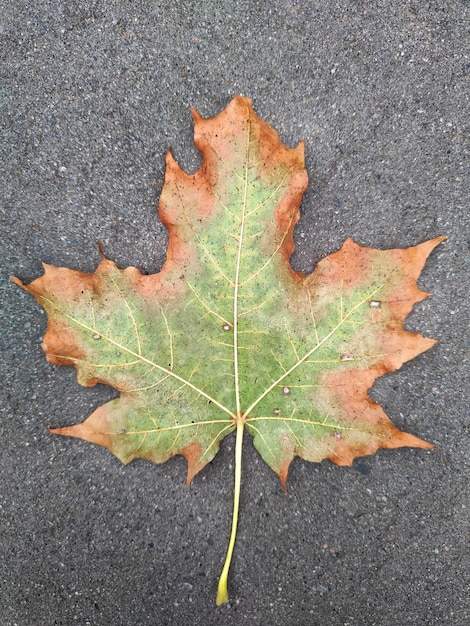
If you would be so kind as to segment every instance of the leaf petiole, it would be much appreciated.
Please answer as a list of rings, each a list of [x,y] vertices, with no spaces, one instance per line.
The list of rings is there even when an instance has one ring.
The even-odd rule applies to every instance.
[[[243,442],[244,420],[239,420],[237,423],[235,453],[235,473],[234,498],[231,533],[225,561],[219,580],[216,600],[216,604],[221,605],[229,601],[227,586],[228,575],[232,557],[236,537],[238,520],[241,480],[242,446]]]

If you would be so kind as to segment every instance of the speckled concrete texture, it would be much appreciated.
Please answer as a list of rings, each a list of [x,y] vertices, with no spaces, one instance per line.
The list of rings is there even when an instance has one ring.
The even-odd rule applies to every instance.
[[[3,626],[182,626],[186,625],[301,626],[464,626],[470,623],[469,502],[468,328],[469,142],[469,3],[465,0],[350,0],[189,1],[179,0],[0,0],[1,104],[1,290],[0,621]],[[114,393],[102,385],[88,390],[77,385],[74,370],[48,365],[39,346],[47,320],[32,298],[9,282],[13,273],[26,282],[41,274],[41,261],[92,272],[99,261],[97,241],[120,266],[134,265],[150,273],[160,269],[168,238],[156,215],[167,147],[187,171],[195,171],[200,161],[192,139],[191,105],[206,117],[216,114],[238,92],[250,96],[259,115],[271,123],[289,146],[304,138],[310,183],[296,232],[295,268],[307,271],[351,235],[359,243],[376,247],[405,247],[444,233],[449,237],[428,260],[419,285],[435,295],[414,308],[407,327],[442,340],[437,346],[376,383],[371,393],[398,426],[438,446],[434,451],[402,449],[360,459],[350,468],[294,461],[285,495],[276,476],[256,454],[247,436],[245,443],[240,528],[230,580],[231,604],[215,607],[215,590],[228,539],[232,503],[233,437],[228,437],[214,461],[185,488],[185,463],[180,457],[160,466],[137,461],[124,468],[107,450],[83,442],[49,435],[45,427],[79,422]]]

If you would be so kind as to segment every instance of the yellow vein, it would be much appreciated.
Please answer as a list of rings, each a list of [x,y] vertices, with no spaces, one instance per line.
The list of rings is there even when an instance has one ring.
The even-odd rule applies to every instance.
[[[344,317],[343,304],[343,280],[341,280],[340,295],[340,320],[342,321]]]
[[[174,362],[173,339],[173,335],[170,328],[168,320],[160,303],[158,299],[155,299],[158,305],[165,324],[169,340],[169,344],[170,366],[171,371],[174,366]]]
[[[318,360],[312,360],[308,359],[303,362],[314,364],[328,363],[353,362],[368,361],[373,359],[375,360],[389,355],[386,353],[380,353],[375,355],[365,355],[356,357],[352,356],[347,358],[343,358]]]
[[[264,306],[271,300],[279,294],[275,293],[271,294],[268,298],[258,305],[244,311],[238,313],[239,317],[246,315],[248,315],[253,312],[263,307]]]
[[[90,298],[89,296],[90,302],[90,306],[92,313],[93,320],[93,324],[96,328],[96,319],[95,315],[94,302],[90,293]]]
[[[299,360],[299,356],[296,348],[291,337],[288,326],[286,319],[284,324],[285,326],[286,335],[297,360]]]
[[[271,349],[271,353],[274,359],[278,364],[283,371],[286,372],[287,372],[286,368],[284,367],[282,363],[278,358],[277,354],[272,350]]]
[[[201,238],[193,229],[193,233],[195,238],[198,242],[206,255],[209,259],[211,263],[219,274],[221,275],[228,284],[233,285],[233,283],[220,267],[212,255],[203,242]]]
[[[153,388],[158,386],[168,378],[168,375],[162,378],[158,381],[152,384],[145,387],[126,389],[125,392],[127,394],[131,394],[140,391],[145,391]]]
[[[186,428],[190,428],[192,427],[197,428],[200,426],[215,424],[227,424],[229,425],[222,430],[228,428],[234,424],[233,420],[224,420],[209,420],[198,422],[193,422],[185,424],[180,424],[172,426],[164,427],[158,427],[157,425],[155,429],[136,430],[134,431],[127,431],[124,433],[118,433],[108,432],[105,434],[120,434],[124,436],[130,435],[152,434],[166,432]]]
[[[223,317],[216,312],[211,309],[202,299],[194,288],[189,281],[186,281],[186,283],[196,298],[199,302],[207,311],[209,313],[213,315],[219,319],[224,323],[230,325],[228,326],[232,326],[232,324]]]
[[[295,418],[291,417],[289,418],[278,416],[259,416],[257,417],[248,417],[245,423],[248,428],[250,427],[254,428],[251,423],[254,421],[281,421],[286,423],[286,427],[289,428],[287,422],[291,422],[300,423],[304,425],[313,427],[318,426],[328,428],[332,430],[358,432],[366,432],[359,428],[350,427],[334,424],[312,420],[305,418]],[[388,436],[384,435],[384,439]],[[377,436],[381,436],[378,433]]]
[[[290,432],[293,437],[296,441],[298,446],[302,449],[306,448],[305,447],[292,429],[290,425],[288,420],[284,420],[285,425],[286,427]]]
[[[211,188],[212,194],[213,194],[219,204],[220,204],[224,211],[225,211],[236,221],[240,221],[239,217],[234,214],[221,200],[220,198],[212,187]]]
[[[68,356],[56,354],[51,354],[51,356],[62,358],[69,360],[74,363],[82,363],[90,365],[94,368],[98,369],[103,368],[109,368],[110,370],[113,368],[124,368],[135,365],[141,362],[140,359],[135,360],[131,362],[122,363],[100,364],[96,364],[86,360]]]
[[[267,442],[262,433],[259,429],[252,425],[251,422],[253,420],[250,420],[250,424],[246,423],[247,427],[248,427],[255,431],[262,440],[264,444],[274,459],[276,459],[276,456]]]
[[[218,440],[222,439],[222,434],[226,431],[230,429],[235,427],[235,423],[231,422],[220,431],[217,434],[213,439],[209,445],[205,450],[201,456],[203,459],[206,455],[217,442]]]
[[[247,215],[247,217],[251,217],[257,211],[262,208],[269,202],[272,200],[279,190],[288,176],[293,172],[293,168],[289,168],[284,175],[278,185],[267,198],[258,205],[251,211]]]
[[[123,293],[119,286],[110,274],[110,279],[111,279],[125,304],[129,312],[134,328],[137,344],[138,350],[137,350],[139,357],[141,354],[141,343],[137,324],[132,310]]]
[[[312,318],[314,329],[315,336],[317,344],[319,343],[319,339],[316,322],[315,317],[313,310],[313,305],[312,303],[310,290],[311,289],[307,288],[307,292],[308,296],[309,304],[310,311]]]
[[[250,134],[251,130],[250,123],[248,119],[247,138],[245,157],[244,185],[242,211],[237,256],[235,274],[233,309],[233,342],[235,385],[235,390],[236,410],[237,416],[241,416],[239,376],[238,349],[238,306],[239,284],[242,256],[243,238],[246,220],[248,184],[249,149]]]
[[[289,384],[289,388],[301,388],[317,388],[321,386],[320,382],[316,384],[297,385],[293,385]]]
[[[286,237],[294,216],[292,212],[291,216],[289,226],[285,231],[282,237],[280,242],[268,260],[255,272],[244,281],[240,286],[244,286],[250,282],[254,279],[266,269],[270,264],[282,246]]]
[[[176,434],[176,435],[173,439],[172,443],[169,445],[165,451],[165,454],[171,451],[172,450],[174,450],[174,447],[177,441],[181,434],[181,429],[179,429]]]
[[[145,441],[146,437],[146,434],[143,434],[143,437],[141,441],[137,447],[128,455],[128,458],[132,457],[130,456],[135,456],[135,455],[140,449],[143,445]]]

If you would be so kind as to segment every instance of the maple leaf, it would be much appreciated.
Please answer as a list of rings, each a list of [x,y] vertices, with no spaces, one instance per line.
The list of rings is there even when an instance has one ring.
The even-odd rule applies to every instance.
[[[263,460],[278,474],[285,488],[289,465],[296,455],[311,462],[329,459],[339,465],[350,465],[356,456],[373,454],[377,449],[410,446],[429,448],[433,446],[396,428],[368,392],[377,377],[394,370],[433,345],[436,341],[405,330],[403,324],[413,305],[428,296],[415,284],[428,255],[444,236],[407,249],[379,250],[363,247],[348,239],[340,250],[321,260],[309,276],[294,271],[288,262],[294,249],[292,233],[299,216],[299,204],[307,184],[303,144],[292,150],[281,143],[277,133],[254,113],[249,98],[236,97],[223,112],[211,119],[203,119],[194,111],[195,143],[204,157],[197,173],[186,175],[168,152],[165,181],[158,213],[170,232],[167,258],[161,272],[148,277],[132,266],[123,270],[104,257],[94,274],[45,265],[45,274],[26,286],[14,277],[14,281],[33,295],[50,317],[42,346],[50,363],[75,366],[79,383],[89,387],[101,381],[119,391],[120,396],[95,410],[82,424],[50,430],[106,446],[124,463],[141,457],[160,464],[177,453],[185,457],[188,464],[187,484],[216,455],[221,440],[232,431],[237,431],[233,521],[227,557],[219,583],[217,603],[227,602],[227,577],[235,539],[238,516],[243,432],[246,428]]]

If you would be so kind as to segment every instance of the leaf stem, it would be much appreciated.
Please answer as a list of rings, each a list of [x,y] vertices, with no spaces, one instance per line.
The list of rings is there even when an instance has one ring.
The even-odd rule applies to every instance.
[[[234,498],[231,533],[225,561],[219,581],[216,602],[217,606],[223,604],[229,601],[227,586],[228,575],[232,557],[236,537],[238,520],[241,480],[242,446],[243,440],[244,420],[239,420],[237,424],[235,454],[235,473]]]

